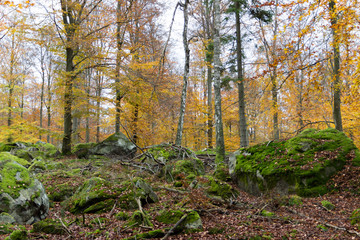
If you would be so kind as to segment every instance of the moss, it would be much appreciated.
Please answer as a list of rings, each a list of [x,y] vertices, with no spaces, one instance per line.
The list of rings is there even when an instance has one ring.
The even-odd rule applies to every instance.
[[[359,225],[360,223],[360,209],[357,209],[353,211],[350,217],[350,220],[352,225],[357,225],[355,224]]]
[[[266,210],[262,210],[260,214],[265,217],[273,217],[276,215],[272,212],[270,212]]]
[[[119,212],[115,214],[115,218],[118,220],[124,221],[129,219],[129,217],[127,213],[125,212]]]
[[[163,230],[157,229],[159,230],[155,230],[139,234],[136,235],[129,238],[123,239],[126,240],[133,240],[142,239],[146,239],[161,238],[165,236],[165,234]]]
[[[130,218],[127,224],[127,226],[132,227],[143,225],[144,226],[150,226],[152,227],[153,225],[150,220],[148,215],[145,212],[143,213],[138,210],[134,212]]]
[[[222,234],[225,230],[225,228],[223,227],[216,227],[218,226],[210,228],[209,229],[208,231],[210,235],[214,234]]]
[[[224,164],[220,164],[216,169],[214,173],[214,177],[222,181],[229,181],[231,178],[229,174],[229,170],[228,169]]]
[[[16,144],[12,143],[0,143],[0,152],[8,152],[15,148],[16,148]]]
[[[324,200],[321,202],[322,206],[328,210],[334,210],[335,209],[335,205],[328,201]]]
[[[279,181],[288,184],[287,193],[295,193],[301,196],[312,196],[326,193],[328,190],[325,185],[332,175],[343,168],[349,153],[354,150],[357,151],[356,147],[351,139],[347,138],[345,134],[334,129],[317,130],[313,129],[307,129],[292,139],[279,141],[273,141],[242,149],[241,154],[237,156],[235,171],[236,175],[244,188],[254,188],[253,184],[257,185],[256,189],[251,189],[256,193],[269,191],[278,186]]]
[[[113,207],[115,203],[115,200],[113,199],[106,199],[106,200],[98,202],[94,204],[83,210],[84,213],[102,213],[110,211]]]
[[[12,240],[23,240],[28,239],[28,232],[25,230],[17,230],[13,231],[7,239]]]
[[[300,196],[296,195],[291,195],[290,197],[289,195],[288,204],[288,205],[293,206],[298,206],[303,204],[302,199]]]
[[[193,174],[197,176],[204,174],[204,168],[203,163],[201,160],[195,159],[191,159],[193,160],[180,160],[176,161],[174,168],[172,172],[173,176],[180,175],[178,174],[183,174],[187,176],[191,174]]]
[[[14,226],[10,224],[0,224],[0,235],[10,234],[10,233],[14,231],[14,229],[13,231]]]
[[[63,225],[58,221],[57,221],[50,219],[46,219],[41,221],[40,221],[33,224],[33,228],[32,228],[31,232],[40,233],[55,234],[62,235],[67,234],[67,232]]]
[[[157,221],[167,224],[174,224],[180,220],[180,218],[185,214],[181,211],[177,210],[162,210],[156,218]]]
[[[0,155],[0,161],[5,161],[9,160],[14,161],[25,167],[27,167],[31,165],[29,161],[26,160],[15,156],[7,152],[1,152]],[[1,168],[1,164],[0,166]]]
[[[8,158],[9,153],[0,153],[0,175],[2,179],[0,182],[0,193],[8,193],[11,197],[15,198],[19,197],[19,190],[30,187],[33,181],[32,180],[27,169],[23,166],[14,161],[14,159],[17,160],[18,158],[14,156]]]
[[[234,196],[238,196],[238,192],[234,189],[233,190],[232,186],[227,183],[210,176],[206,176],[206,178],[209,182],[205,184],[205,187],[208,186],[208,188],[206,191],[208,194],[218,196],[225,200],[229,199]]]

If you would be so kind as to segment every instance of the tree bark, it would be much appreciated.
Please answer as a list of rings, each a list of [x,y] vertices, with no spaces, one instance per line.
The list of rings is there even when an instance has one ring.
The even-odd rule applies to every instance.
[[[332,71],[333,85],[334,92],[333,101],[333,117],[335,124],[335,128],[340,131],[343,131],[341,112],[341,90],[340,67],[340,51],[338,35],[336,31],[337,25],[337,19],[336,6],[335,1],[331,0],[329,4],[331,19],[331,24],[333,52],[333,73]]]
[[[188,39],[187,35],[188,27],[188,8],[189,0],[185,0],[184,7],[183,5],[184,16],[184,20],[183,39],[183,43],[185,54],[185,62],[184,69],[183,82],[183,86],[181,98],[180,110],[180,114],[179,118],[177,131],[175,143],[177,145],[181,145],[183,132],[184,119],[186,104],[187,87],[188,83],[189,66],[190,62],[190,50],[188,44]]]
[[[216,164],[219,165],[224,161],[225,157],[225,147],[223,129],[222,115],[221,104],[221,81],[220,76],[221,66],[220,53],[221,49],[220,36],[221,19],[220,10],[220,0],[214,0],[214,7],[215,11],[214,24],[214,87],[215,109],[215,120],[216,142]]]
[[[237,62],[238,86],[239,114],[239,118],[240,140],[240,147],[246,147],[249,145],[247,129],[247,124],[245,112],[246,104],[245,100],[244,85],[243,71],[242,56],[242,40],[241,36],[240,15],[239,13],[240,9],[240,4],[237,0],[235,3],[236,11],[235,10],[236,19],[236,24],[237,58]]]

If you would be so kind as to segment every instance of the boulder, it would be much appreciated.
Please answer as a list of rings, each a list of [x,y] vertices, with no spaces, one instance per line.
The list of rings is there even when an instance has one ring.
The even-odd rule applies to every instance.
[[[273,193],[282,195],[295,194],[302,196],[315,196],[320,194],[324,194],[329,190],[326,186],[327,181],[335,174],[343,168],[350,155],[355,155],[352,161],[354,165],[360,165],[360,154],[352,140],[348,138],[345,134],[334,129],[319,130],[313,129],[307,129],[295,137],[288,140],[272,141],[247,148],[242,148],[231,156],[229,160],[229,171],[233,179],[241,189],[255,195],[268,194]]]
[[[202,221],[199,215],[196,211],[192,211],[188,212],[186,217],[174,230],[175,234],[183,231],[188,232],[196,231],[201,230],[203,229]],[[183,211],[177,210],[164,210],[160,211],[158,216],[156,216],[156,220],[163,223],[172,225],[177,223],[184,215],[185,214]]]
[[[150,185],[140,178],[137,178],[131,181],[126,181],[119,184],[113,184],[99,177],[93,177],[85,182],[76,192],[74,195],[64,202],[65,208],[74,213],[96,213],[110,211],[116,202],[118,206],[124,209],[134,209],[138,207],[135,198],[139,198],[143,204],[158,202],[158,197],[153,191]]]
[[[118,155],[124,157],[132,158],[135,154],[137,149],[135,144],[132,143],[124,134],[120,133],[115,133],[103,141],[95,145],[93,148],[89,149],[89,153],[95,155]]]
[[[36,179],[31,176],[27,168],[20,164],[24,160],[3,151],[0,155],[0,211],[7,213],[15,219],[16,223],[23,224],[31,224],[40,220],[44,219],[47,215],[49,208],[49,201],[42,184]]]

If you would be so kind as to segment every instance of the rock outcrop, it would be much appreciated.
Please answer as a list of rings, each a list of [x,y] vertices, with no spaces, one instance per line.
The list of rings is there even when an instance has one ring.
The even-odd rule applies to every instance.
[[[360,164],[360,156],[359,151],[351,140],[345,134],[334,129],[319,130],[313,129],[307,129],[295,137],[288,140],[272,141],[247,148],[243,148],[231,156],[229,162],[229,171],[233,179],[241,189],[255,195],[274,193],[282,195],[292,194],[296,194],[300,196],[314,196],[328,192],[326,185],[327,181],[335,174],[343,168],[350,155],[355,155],[355,158],[352,160],[354,164]]]

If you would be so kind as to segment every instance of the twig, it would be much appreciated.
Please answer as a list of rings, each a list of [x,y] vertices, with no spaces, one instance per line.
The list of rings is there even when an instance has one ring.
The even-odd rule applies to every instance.
[[[114,204],[112,209],[111,210],[109,214],[111,217],[114,213],[114,211],[118,201],[118,199],[117,199]]]
[[[59,218],[60,222],[66,231],[67,231],[69,235],[73,235],[72,234],[71,230],[67,228],[67,227],[64,223],[61,218]]]
[[[161,240],[164,240],[168,239],[168,238],[179,225],[185,220],[188,215],[187,213],[185,214],[184,214],[178,222],[173,226]]]

